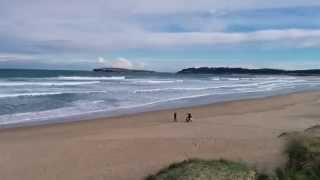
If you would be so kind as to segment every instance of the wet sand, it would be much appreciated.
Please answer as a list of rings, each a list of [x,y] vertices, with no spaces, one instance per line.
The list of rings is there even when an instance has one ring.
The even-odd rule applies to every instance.
[[[138,180],[151,173],[155,172],[170,163],[190,158],[221,158],[244,161],[263,170],[268,171],[285,161],[282,154],[283,140],[279,139],[277,135],[287,131],[301,130],[320,123],[320,92],[307,92],[282,96],[252,100],[244,100],[196,107],[145,113],[120,117],[106,118],[70,123],[0,130],[0,172],[1,180],[60,180],[64,179],[73,180]],[[184,123],[185,115],[190,111],[194,118],[192,123]],[[172,122],[174,110],[178,113],[178,123]]]

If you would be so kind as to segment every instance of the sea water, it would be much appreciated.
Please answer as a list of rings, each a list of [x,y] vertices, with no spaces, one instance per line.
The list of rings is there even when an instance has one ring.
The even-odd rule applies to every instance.
[[[200,105],[226,101],[279,95],[308,90],[316,90],[320,88],[320,77],[267,76],[237,75],[224,76],[214,75],[179,75],[166,73],[152,74],[119,74],[85,71],[32,70],[0,70],[0,126],[3,127],[17,125],[22,125],[46,123],[75,120],[88,119],[95,117],[112,116],[131,113]]]

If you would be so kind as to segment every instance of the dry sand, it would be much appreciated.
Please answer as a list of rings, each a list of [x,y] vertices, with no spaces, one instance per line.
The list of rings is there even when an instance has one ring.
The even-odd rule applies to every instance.
[[[320,92],[309,92],[254,100],[247,100],[216,104],[192,108],[186,108],[177,110],[180,122],[172,123],[173,110],[145,113],[135,115],[62,124],[0,130],[0,180],[7,180],[137,180],[173,162],[195,157],[202,158],[222,158],[245,161],[263,170],[269,170],[275,167],[284,160],[281,153],[284,142],[277,137],[281,132],[296,130],[302,130],[320,122]],[[194,122],[190,123],[182,122],[187,111],[194,115]]]

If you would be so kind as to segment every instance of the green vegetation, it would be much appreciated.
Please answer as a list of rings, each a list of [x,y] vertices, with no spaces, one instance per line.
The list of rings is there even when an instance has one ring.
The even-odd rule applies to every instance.
[[[146,180],[320,180],[320,126],[315,126],[307,129],[303,132],[283,133],[278,137],[287,138],[288,142],[285,151],[288,160],[285,166],[276,170],[273,175],[262,174],[250,168],[244,164],[223,160],[200,160],[198,159],[188,160],[178,163],[173,164],[166,168],[160,171],[155,175],[151,175],[146,178]]]
[[[288,158],[286,166],[282,169],[276,170],[276,176],[272,179],[281,180],[320,180],[320,137],[315,137],[308,134],[300,134],[299,136],[291,137],[288,144],[285,152]]]
[[[151,175],[146,178],[146,180],[255,180],[255,171],[249,168],[245,165],[241,163],[236,163],[228,161],[222,160],[207,160],[191,159],[193,160],[188,160],[178,163],[173,164],[157,173],[156,175]]]
[[[277,169],[274,176],[265,176],[265,180],[320,180],[320,126],[315,126],[313,127],[309,128],[302,132],[298,132],[282,133],[279,137],[283,138],[287,138],[288,142],[285,151],[287,158],[287,162],[285,167]],[[257,180],[262,180],[261,178]]]

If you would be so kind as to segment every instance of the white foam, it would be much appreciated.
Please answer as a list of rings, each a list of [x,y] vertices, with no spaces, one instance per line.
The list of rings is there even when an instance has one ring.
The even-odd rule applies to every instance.
[[[242,79],[238,78],[227,78],[227,80],[232,81],[238,81]]]
[[[10,124],[54,119],[58,117],[67,117],[71,115],[79,115],[91,113],[110,111],[121,109],[126,109],[144,106],[163,105],[160,103],[165,103],[173,101],[182,101],[195,98],[210,96],[218,96],[217,101],[222,93],[226,96],[244,93],[250,97],[250,94],[258,93],[261,94],[275,92],[292,88],[298,88],[306,86],[310,87],[311,85],[319,87],[320,81],[313,82],[305,78],[277,77],[243,77],[239,78],[229,77],[211,77],[198,79],[194,78],[180,80],[175,78],[168,78],[164,77],[154,78],[149,77],[145,79],[138,77],[135,79],[127,79],[121,76],[109,77],[61,76],[62,77],[47,78],[42,81],[33,79],[25,82],[21,80],[11,81],[0,81],[0,91],[3,86],[33,86],[24,88],[28,90],[21,93],[11,94],[0,94],[0,98],[27,96],[47,96],[61,94],[90,93],[93,92],[104,92],[102,91],[86,91],[89,90],[104,90],[107,94],[95,95],[93,100],[87,101],[87,97],[80,97],[78,101],[71,102],[71,106],[61,108],[53,110],[25,113],[18,113],[0,116],[0,124]],[[90,88],[64,87],[70,85],[94,84],[95,83],[101,83]],[[115,104],[100,99],[111,97],[117,100]],[[34,86],[60,86],[58,87],[33,87]],[[108,80],[113,82],[109,82],[112,86],[105,86]],[[24,93],[26,92],[39,92],[37,93]],[[2,88],[7,92],[8,88]],[[142,94],[132,94],[133,92]],[[117,83],[113,83],[114,79]],[[16,87],[15,90],[21,87]],[[120,86],[117,86],[119,82]]]
[[[186,96],[174,98],[170,98],[165,100],[160,100],[147,103],[136,105],[123,106],[118,108],[119,109],[125,109],[141,107],[148,106],[156,104],[169,102],[183,100],[197,98],[209,96],[213,95],[217,95],[216,94],[208,93],[204,94],[202,94],[196,95]],[[221,93],[219,94],[223,94],[225,93]]]
[[[86,80],[124,80],[127,78],[124,76],[118,76],[102,77],[93,77],[77,76],[62,76],[58,77],[58,79],[63,80],[74,80],[78,81],[84,80],[88,81]]]
[[[213,95],[224,94],[229,94],[227,93],[204,93],[206,94],[202,94],[187,96],[178,97],[174,98],[170,98],[165,100],[158,100],[147,103],[132,105],[125,106],[121,106],[116,108],[106,109],[96,109],[88,110],[87,108],[85,109],[89,111],[84,112],[80,109],[78,109],[79,107],[68,107],[51,110],[42,111],[36,112],[19,113],[8,115],[4,115],[0,116],[0,125],[4,125],[24,123],[33,122],[38,122],[47,121],[54,118],[54,119],[66,117],[71,116],[88,114],[95,113],[110,111],[115,110],[127,109],[136,108],[155,105],[157,104],[175,101],[192,99],[197,98],[205,97]],[[90,102],[93,103],[100,103],[100,101],[93,101],[95,102]]]
[[[218,77],[214,78],[211,78],[211,80],[215,81],[219,81],[222,80]]]
[[[0,125],[4,125],[24,123],[31,122],[37,122],[46,121],[55,118],[60,118],[68,116],[76,115],[80,115],[82,113],[78,112],[74,112],[74,108],[60,108],[58,109],[50,110],[35,112],[19,113],[7,115],[4,115],[0,116]]]
[[[103,93],[106,91],[85,91],[83,92],[46,92],[30,93],[23,93],[7,94],[0,94],[0,98],[10,98],[15,97],[32,96],[47,96],[52,95],[69,94],[80,94],[97,93]]]
[[[228,85],[214,86],[210,87],[188,88],[189,87],[183,88],[184,87],[178,88],[165,88],[153,89],[149,89],[135,90],[134,93],[147,93],[158,92],[175,91],[198,91],[214,89],[227,88],[245,87],[257,86],[260,84],[258,83],[252,83],[250,84],[238,84]]]
[[[133,82],[139,84],[165,84],[176,83],[180,83],[184,81],[182,80],[140,80],[132,79]]]
[[[5,82],[0,82],[0,87],[3,86],[3,87],[20,86],[70,86],[83,85],[96,84],[101,82],[99,81],[91,81],[73,82],[12,82],[9,81]]]
[[[201,91],[214,89],[231,88],[249,87],[260,88],[264,88],[267,90],[271,90],[276,88],[279,87],[279,88],[284,87],[289,87],[293,86],[287,84],[297,84],[307,82],[304,80],[299,80],[295,78],[288,78],[269,80],[272,78],[268,78],[268,81],[257,82],[253,83],[239,83],[235,84],[219,85],[207,87],[184,87],[174,88],[176,87],[170,88],[163,88],[149,89],[135,90],[134,93],[146,93],[161,92],[180,91]],[[231,78],[235,80],[239,78]]]
[[[8,94],[0,94],[0,98],[6,98],[13,97],[28,96],[39,96],[54,95],[63,94],[63,92],[45,92],[41,93],[24,93]]]
[[[55,119],[80,115],[86,114],[95,113],[106,111],[106,109],[93,109],[89,110],[87,106],[85,107],[74,106],[72,107],[64,107],[56,109],[40,111],[36,112],[30,112],[20,113],[1,115],[0,118],[0,125],[10,125],[22,123],[28,123],[37,122],[48,121],[52,119]],[[92,102],[87,102],[90,103],[100,103],[95,101],[94,101]]]

